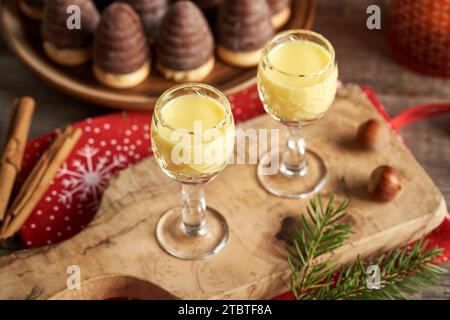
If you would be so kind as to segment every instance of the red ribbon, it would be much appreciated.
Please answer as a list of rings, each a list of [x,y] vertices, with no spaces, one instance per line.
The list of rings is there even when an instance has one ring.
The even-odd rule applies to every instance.
[[[429,104],[425,104],[414,106],[409,108],[405,111],[401,113],[390,121],[390,123],[396,130],[410,123],[435,116],[445,113],[450,112],[450,103],[431,103]]]

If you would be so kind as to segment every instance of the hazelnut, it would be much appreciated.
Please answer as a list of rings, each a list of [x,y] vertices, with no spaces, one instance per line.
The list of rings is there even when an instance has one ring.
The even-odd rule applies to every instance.
[[[389,136],[388,131],[384,125],[381,122],[374,119],[370,119],[359,126],[356,138],[357,143],[361,146],[365,148],[372,149],[379,149],[386,145],[389,140]]]
[[[368,190],[372,197],[376,200],[385,202],[390,201],[396,197],[396,196],[402,188],[402,179],[399,173],[394,168],[384,165],[377,168],[372,172],[368,185]]]

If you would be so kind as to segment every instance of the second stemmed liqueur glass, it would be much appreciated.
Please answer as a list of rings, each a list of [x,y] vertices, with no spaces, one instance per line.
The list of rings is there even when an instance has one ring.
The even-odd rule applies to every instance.
[[[312,31],[304,30],[290,30],[281,33],[274,37],[264,48],[258,69],[258,90],[265,109],[273,118],[286,126],[288,135],[284,150],[271,150],[260,159],[257,172],[258,178],[263,187],[269,192],[277,196],[289,198],[304,198],[319,192],[326,182],[327,178],[327,165],[316,152],[306,148],[302,128],[323,117],[329,109],[335,97],[337,86],[338,69],[335,59],[335,50],[329,41],[321,35]],[[267,167],[274,163],[280,163],[276,173],[267,174]]]
[[[229,228],[222,214],[206,205],[203,185],[216,177],[225,167],[232,155],[234,144],[234,121],[229,102],[222,92],[208,85],[190,83],[173,87],[167,91],[158,99],[153,112],[151,138],[153,151],[159,166],[166,175],[182,184],[182,204],[171,208],[163,214],[157,225],[156,236],[159,243],[169,254],[183,259],[203,259],[218,252],[227,244]]]

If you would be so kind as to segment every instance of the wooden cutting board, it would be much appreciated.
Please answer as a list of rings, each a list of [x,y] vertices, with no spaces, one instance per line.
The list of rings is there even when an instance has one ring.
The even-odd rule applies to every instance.
[[[61,299],[101,299],[126,296],[141,299],[175,298],[180,299],[253,299],[270,298],[287,291],[289,274],[283,242],[276,239],[283,219],[288,216],[298,216],[305,208],[306,201],[281,199],[268,194],[257,183],[255,165],[229,165],[218,178],[206,186],[207,202],[226,216],[231,230],[229,243],[221,253],[204,261],[185,261],[174,258],[164,252],[158,245],[155,238],[155,224],[166,209],[180,201],[180,186],[164,176],[156,165],[153,158],[148,158],[139,164],[124,170],[112,179],[103,199],[99,213],[87,228],[73,238],[63,243],[39,249],[22,251],[0,258],[0,299],[48,298]],[[412,155],[392,132],[386,147],[380,152],[362,151],[352,143],[358,125],[369,118],[383,120],[357,85],[340,88],[338,96],[329,114],[322,120],[306,129],[307,143],[328,161],[331,175],[323,194],[327,197],[335,192],[339,200],[350,198],[349,216],[346,222],[353,225],[355,233],[344,247],[334,253],[339,262],[349,262],[358,255],[367,256],[380,253],[417,239],[440,224],[447,212],[443,196]],[[372,170],[383,163],[397,167],[404,177],[403,192],[391,203],[372,202],[366,191],[366,184]],[[66,290],[68,265],[78,265],[81,270],[81,290]],[[239,125],[246,128],[271,128],[279,126],[266,115]]]

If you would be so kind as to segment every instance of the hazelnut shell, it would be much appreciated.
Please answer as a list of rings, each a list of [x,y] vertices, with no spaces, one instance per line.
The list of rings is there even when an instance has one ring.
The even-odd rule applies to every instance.
[[[372,197],[376,200],[380,201],[385,202],[393,200],[402,189],[402,180],[401,176],[398,171],[391,167],[386,165],[384,165],[375,169],[371,174],[368,186],[368,190]]]
[[[386,146],[389,140],[389,135],[387,130],[385,126],[381,122],[374,119],[370,119],[359,126],[356,138],[357,143],[361,146],[365,148],[372,149],[380,149],[385,146]]]

